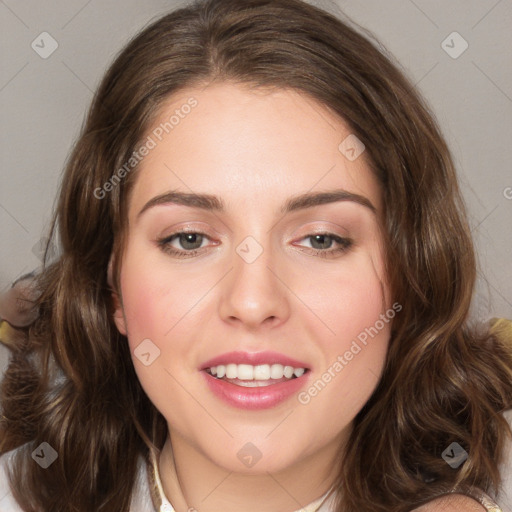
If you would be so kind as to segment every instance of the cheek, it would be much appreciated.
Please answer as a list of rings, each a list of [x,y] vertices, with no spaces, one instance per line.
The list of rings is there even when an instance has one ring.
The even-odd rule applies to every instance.
[[[176,314],[183,308],[181,299],[187,296],[186,285],[186,280],[176,278],[176,274],[170,274],[159,255],[152,254],[144,243],[134,243],[127,252],[123,265],[121,275],[121,285],[124,309],[128,331],[128,337],[132,350],[142,339],[149,338],[156,341],[162,339],[176,321]]]
[[[171,370],[173,374],[186,374],[192,370],[190,362],[196,348],[189,342],[191,334],[201,323],[201,308],[196,307],[211,285],[202,272],[179,272],[167,265],[164,258],[152,255],[144,245],[139,249],[135,243],[124,259],[121,276],[121,285],[129,346],[136,371],[143,386],[150,393],[162,394],[161,388],[169,385],[169,375],[161,372],[164,368]],[[147,367],[138,356],[142,351],[142,347],[149,348],[150,353],[158,355]]]
[[[148,339],[161,349],[162,334],[168,331],[172,325],[172,314],[173,310],[169,282],[165,277],[165,271],[160,263],[147,257],[147,248],[140,248],[134,243],[125,254],[121,272],[120,281],[122,294],[124,315],[126,323],[128,341],[133,357],[134,351],[141,342]]]
[[[309,284],[303,288],[301,296],[312,311],[315,312],[326,328],[324,337],[329,347],[341,347],[355,337],[366,328],[372,326],[386,310],[389,303],[386,287],[377,271],[374,262],[376,256],[369,252],[363,252],[341,261],[328,272],[313,272],[309,278],[301,277],[302,282]]]
[[[145,338],[158,339],[157,333],[163,320],[162,315],[158,308],[162,306],[159,296],[157,288],[151,280],[146,278],[144,274],[139,273],[137,279],[130,277],[121,280],[121,284],[123,292],[123,301],[129,341],[132,351],[137,344]]]
[[[387,299],[387,290],[377,270],[379,266],[375,264],[376,254],[369,251],[346,259],[331,273],[315,280],[315,293],[309,291],[308,300],[315,303],[312,309],[329,329],[322,328],[323,335],[318,335],[318,318],[309,324],[312,339],[316,339],[319,348],[323,354],[323,366],[317,369],[317,378],[312,384],[299,398],[300,403],[306,405],[313,404],[319,414],[327,418],[325,427],[335,432],[350,421],[368,400],[378,383],[386,358],[392,320],[395,314]],[[332,415],[332,408],[344,404],[339,415]]]

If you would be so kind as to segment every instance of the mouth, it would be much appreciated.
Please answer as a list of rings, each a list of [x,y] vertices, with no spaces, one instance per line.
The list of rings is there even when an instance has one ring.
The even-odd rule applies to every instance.
[[[218,398],[229,405],[236,408],[254,410],[274,407],[290,398],[293,394],[299,391],[309,380],[310,368],[301,362],[278,353],[269,352],[261,353],[232,352],[213,359],[203,364],[199,369],[204,376],[209,390]]]
[[[231,364],[208,367],[204,371],[216,379],[236,385],[244,387],[264,387],[299,378],[310,369],[302,367],[284,366],[281,364],[264,364],[260,365],[238,364]]]

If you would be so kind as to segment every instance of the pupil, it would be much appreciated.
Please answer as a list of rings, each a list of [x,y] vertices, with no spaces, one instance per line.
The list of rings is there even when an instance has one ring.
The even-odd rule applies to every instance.
[[[202,236],[195,233],[186,233],[181,235],[181,239],[182,245],[184,248],[193,249],[199,248],[201,244],[201,241],[199,241],[199,245],[196,247],[194,247],[194,244],[197,244],[197,241],[194,242],[194,238],[200,236]],[[193,247],[188,246],[189,242]]]
[[[317,239],[320,239],[319,245],[320,243],[321,248],[329,248],[329,243],[324,240],[326,240],[330,241],[330,238],[332,238],[328,235],[314,235],[313,239],[315,242],[316,244]]]

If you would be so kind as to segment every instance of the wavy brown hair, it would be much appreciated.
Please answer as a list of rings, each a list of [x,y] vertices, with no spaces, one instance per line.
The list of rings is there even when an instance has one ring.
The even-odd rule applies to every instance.
[[[127,202],[137,173],[135,168],[102,200],[94,195],[130,157],[151,126],[164,102],[177,91],[218,81],[299,91],[320,102],[343,119],[366,147],[365,157],[380,182],[385,206],[384,217],[387,270],[394,299],[404,307],[394,321],[384,372],[375,392],[355,418],[350,440],[341,456],[335,489],[340,489],[337,512],[406,512],[457,484],[497,490],[500,484],[499,464],[510,429],[500,413],[512,407],[512,346],[500,337],[468,326],[468,314],[475,281],[474,252],[452,159],[432,113],[391,56],[359,28],[319,8],[298,0],[205,0],[176,10],[151,23],[120,52],[101,82],[80,135],[67,162],[49,241],[59,235],[61,252],[57,259],[47,261],[37,279],[39,317],[21,338],[9,344],[13,354],[1,388],[2,415],[0,453],[19,447],[10,476],[14,495],[25,511],[127,511],[136,475],[138,456],[147,454],[149,446],[162,447],[167,432],[165,420],[145,395],[135,374],[126,338],[118,332],[112,318],[113,306],[107,275],[108,260],[113,254],[114,290],[119,289],[119,272],[126,235]],[[58,452],[59,458],[45,471],[31,461],[30,452],[44,440]],[[455,471],[445,463],[440,454],[454,440],[468,451],[469,459]]]

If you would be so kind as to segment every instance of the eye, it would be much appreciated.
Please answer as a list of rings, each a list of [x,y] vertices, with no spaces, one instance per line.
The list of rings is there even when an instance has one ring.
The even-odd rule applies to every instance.
[[[180,231],[172,234],[162,239],[157,240],[157,244],[163,251],[172,256],[180,258],[192,257],[203,251],[202,243],[209,238],[206,234],[200,232],[190,231]],[[311,239],[312,247],[307,252],[314,255],[326,258],[331,257],[335,257],[348,251],[353,245],[353,240],[327,232],[325,233],[317,233],[308,235],[301,240]],[[173,243],[179,244],[182,249],[176,247]],[[333,244],[337,245],[332,249]]]
[[[203,233],[191,231],[181,231],[159,240],[157,240],[158,246],[165,252],[172,255],[172,256],[185,258],[195,256],[198,252],[202,252],[201,249],[202,242],[209,237]],[[183,251],[170,244],[176,241],[183,249]]]
[[[353,246],[353,242],[351,239],[342,237],[331,233],[317,233],[305,236],[302,240],[311,239],[312,251],[306,251],[318,256],[326,258],[335,256],[346,252]],[[332,249],[333,242],[337,245]]]

